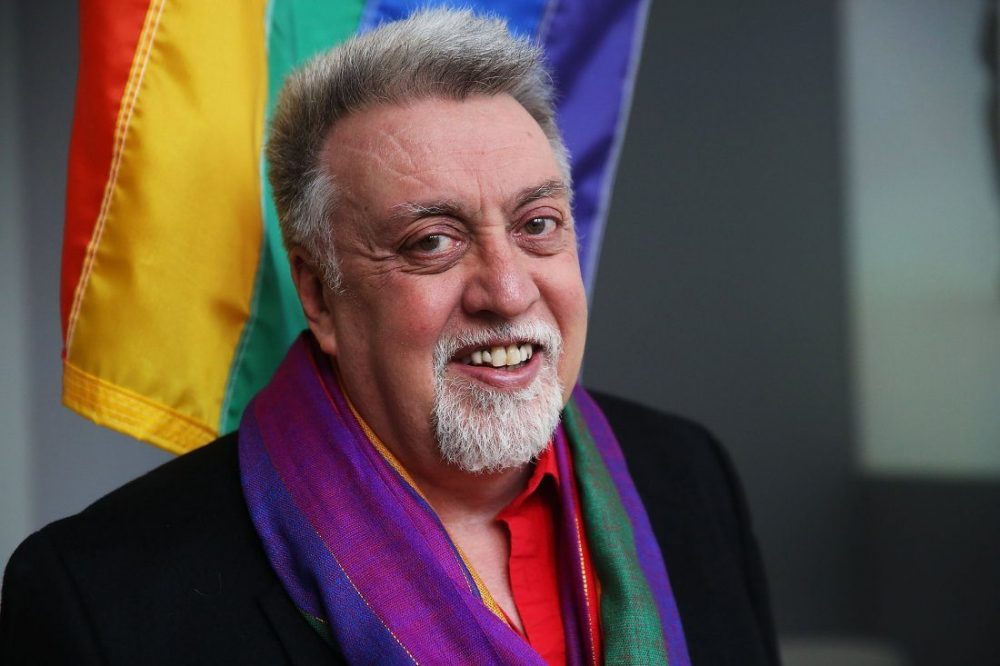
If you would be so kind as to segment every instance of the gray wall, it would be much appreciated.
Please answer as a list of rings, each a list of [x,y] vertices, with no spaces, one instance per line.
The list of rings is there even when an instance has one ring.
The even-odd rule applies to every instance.
[[[0,558],[4,558],[31,526],[30,501],[29,449],[27,434],[27,410],[29,402],[22,389],[27,381],[28,365],[26,355],[27,331],[22,322],[26,312],[25,289],[27,274],[22,248],[25,231],[23,227],[22,184],[20,176],[19,107],[17,97],[8,92],[15,89],[18,73],[18,45],[14,6],[3,3],[0,7],[0,92],[0,147],[0,267],[0,311],[6,314],[0,325],[0,374],[5,380],[0,386],[0,423],[4,424],[5,436],[0,443]]]

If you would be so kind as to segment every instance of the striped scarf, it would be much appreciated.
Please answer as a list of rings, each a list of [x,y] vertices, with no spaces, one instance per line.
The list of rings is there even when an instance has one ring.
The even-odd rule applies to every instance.
[[[330,362],[307,333],[296,341],[267,387],[250,402],[239,431],[239,457],[244,497],[270,563],[302,616],[326,639],[337,646],[351,663],[407,664],[424,663],[544,664],[542,658],[507,624],[491,596],[410,477],[358,415],[339,386]],[[570,664],[689,664],[682,628],[661,554],[617,443],[601,411],[583,389],[576,386],[553,442],[560,475],[576,474],[579,506],[569,484],[560,484],[561,538],[565,544],[560,599]],[[587,602],[582,559],[576,556],[585,537],[601,587],[600,622],[604,654],[595,656],[588,629],[596,619]]]

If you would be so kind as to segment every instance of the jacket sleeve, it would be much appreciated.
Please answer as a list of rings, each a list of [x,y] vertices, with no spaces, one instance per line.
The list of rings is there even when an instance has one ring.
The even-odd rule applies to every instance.
[[[744,491],[734,465],[723,447],[711,434],[706,431],[716,456],[724,472],[732,501],[738,529],[744,575],[760,634],[763,638],[770,662],[774,664],[780,664],[779,651],[763,561],[756,538],[752,529],[751,518]]]
[[[51,540],[44,530],[32,535],[21,544],[11,557],[5,571],[0,599],[0,663],[7,665],[36,664],[98,664],[103,663],[95,633],[76,584]]]

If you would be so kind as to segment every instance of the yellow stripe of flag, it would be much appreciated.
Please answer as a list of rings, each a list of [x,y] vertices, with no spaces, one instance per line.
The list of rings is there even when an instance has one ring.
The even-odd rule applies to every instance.
[[[262,236],[259,176],[266,90],[265,1],[189,2],[150,2],[150,12],[159,11],[158,20],[145,22],[149,41],[148,59],[138,48],[132,72],[141,71],[131,113],[120,113],[118,132],[125,132],[109,178],[109,198],[92,240],[90,260],[67,337],[65,403],[98,422],[132,433],[136,416],[164,424],[179,416],[189,427],[174,429],[170,437],[157,437],[151,424],[153,442],[178,453],[210,440],[217,426],[232,356],[249,313]],[[158,396],[158,403],[139,396]]]

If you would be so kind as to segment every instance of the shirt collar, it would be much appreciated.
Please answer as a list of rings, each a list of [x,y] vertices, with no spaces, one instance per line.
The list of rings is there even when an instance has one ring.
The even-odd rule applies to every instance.
[[[509,511],[514,511],[529,497],[537,491],[546,478],[551,478],[557,489],[560,479],[552,441],[550,441],[547,446],[538,457],[525,487],[501,512],[501,516]]]

